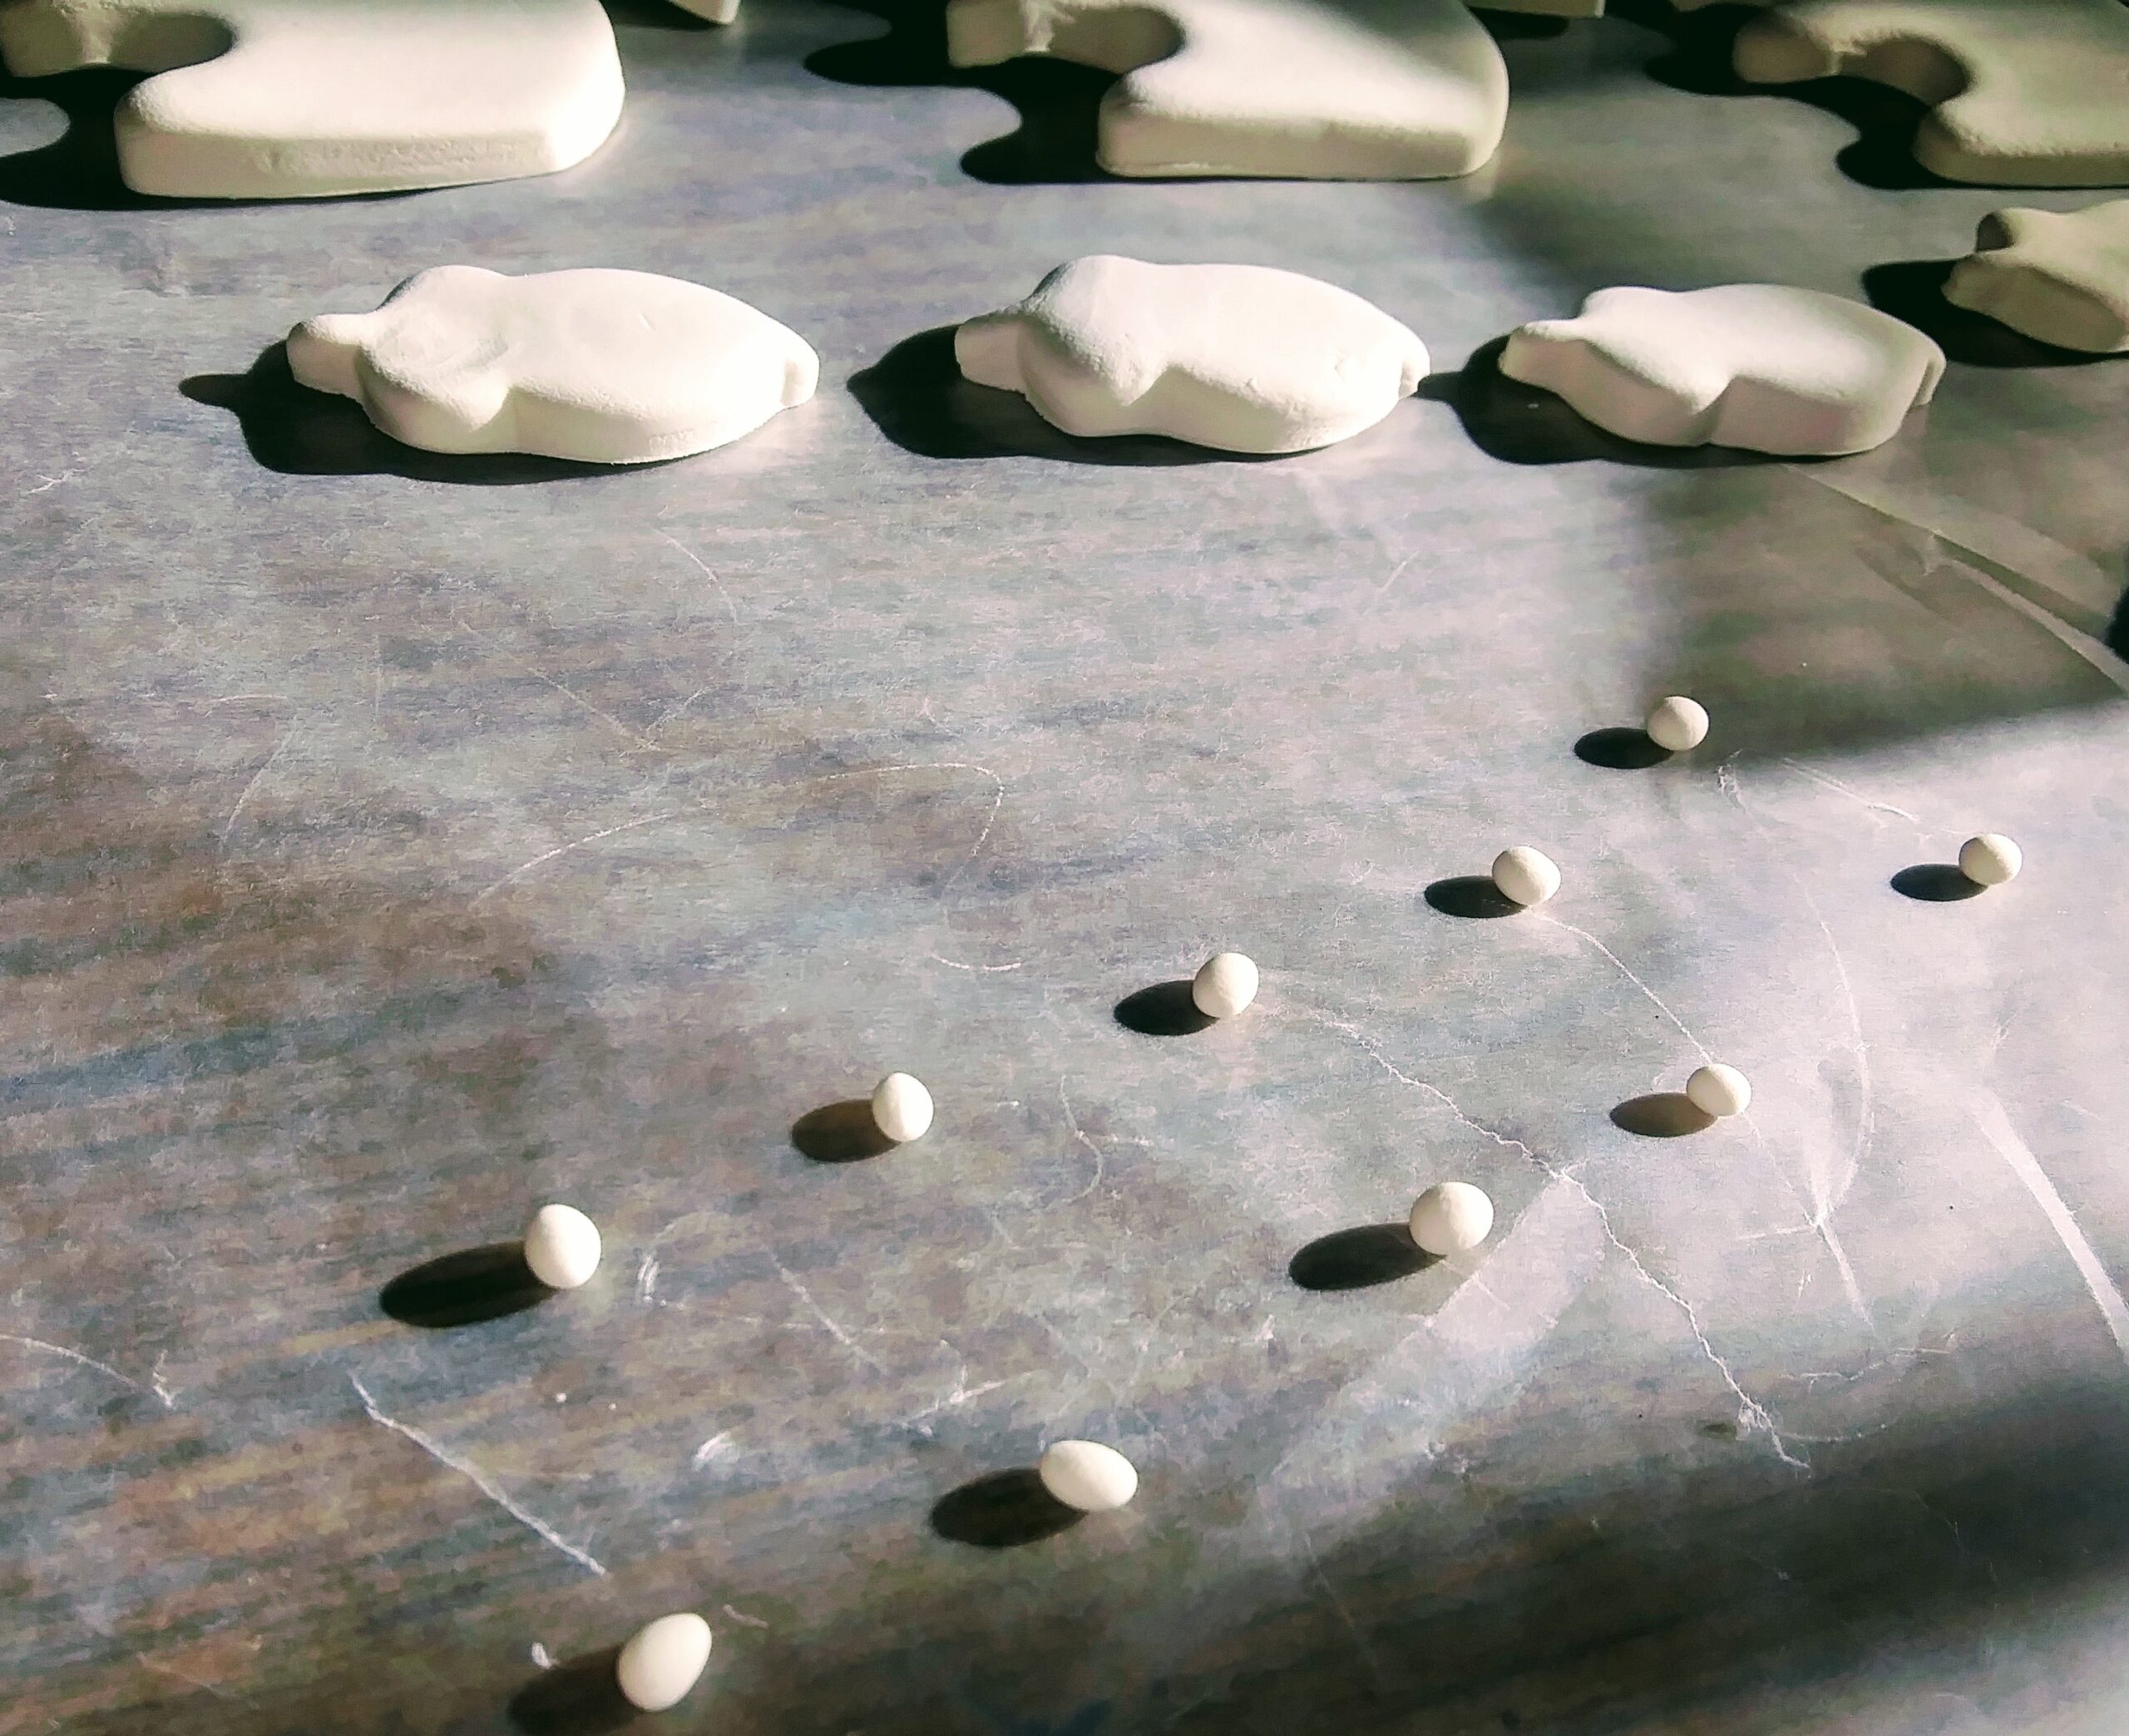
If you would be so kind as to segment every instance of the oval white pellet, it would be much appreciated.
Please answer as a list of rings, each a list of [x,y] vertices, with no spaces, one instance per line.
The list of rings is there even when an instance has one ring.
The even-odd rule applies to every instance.
[[[551,1203],[541,1207],[528,1224],[523,1240],[523,1253],[527,1265],[541,1282],[555,1290],[572,1290],[583,1285],[595,1274],[601,1258],[601,1239],[597,1227],[587,1216],[566,1204]]]
[[[1119,1508],[1130,1502],[1138,1488],[1138,1474],[1129,1461],[1114,1449],[1097,1443],[1077,1439],[1056,1442],[1044,1452],[1037,1470],[1048,1492],[1064,1505],[1087,1512],[1103,1512]]]
[[[892,1073],[882,1080],[872,1096],[872,1114],[882,1135],[897,1144],[920,1138],[931,1125],[934,1116],[934,1100],[922,1083],[907,1073]]]
[[[1720,1118],[1738,1115],[1748,1107],[1751,1098],[1751,1088],[1745,1075],[1735,1068],[1717,1062],[1697,1068],[1688,1078],[1685,1092],[1692,1103],[1708,1115]]]
[[[616,1666],[616,1682],[624,1698],[632,1705],[645,1711],[662,1711],[677,1704],[694,1686],[705,1669],[712,1648],[712,1633],[707,1623],[697,1614],[684,1611],[660,1617],[639,1630],[621,1648]]]
[[[1705,708],[1690,698],[1674,694],[1658,700],[1647,714],[1645,724],[1646,733],[1660,747],[1672,752],[1683,752],[1701,745],[1709,733],[1710,718]]]
[[[1486,1192],[1469,1183],[1452,1181],[1436,1185],[1426,1190],[1412,1206],[1409,1229],[1415,1242],[1423,1251],[1440,1256],[1467,1250],[1484,1241],[1491,1230],[1494,1215],[1493,1205]]]
[[[1202,1013],[1216,1020],[1232,1018],[1247,1009],[1255,999],[1259,985],[1259,971],[1252,959],[1237,952],[1223,952],[1209,958],[1195,975],[1192,989],[1193,1002]]]
[[[1491,877],[1498,890],[1514,902],[1524,907],[1541,904],[1553,897],[1561,885],[1561,871],[1549,858],[1533,847],[1518,845],[1501,852],[1492,865]]]
[[[1968,878],[1983,886],[2003,885],[2017,876],[2023,865],[2021,848],[2008,836],[1987,832],[1968,840],[1959,851],[1959,867]]]

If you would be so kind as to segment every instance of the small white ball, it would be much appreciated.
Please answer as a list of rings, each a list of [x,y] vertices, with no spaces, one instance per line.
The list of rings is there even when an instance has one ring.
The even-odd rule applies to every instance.
[[[1069,1439],[1055,1443],[1042,1455],[1037,1472],[1050,1494],[1065,1506],[1087,1512],[1103,1512],[1122,1507],[1132,1500],[1138,1488],[1138,1473],[1126,1457],[1106,1445],[1084,1440]]]
[[[1751,1100],[1751,1087],[1745,1075],[1735,1068],[1719,1063],[1712,1063],[1697,1068],[1688,1078],[1685,1092],[1692,1103],[1707,1114],[1721,1119],[1742,1113]]]
[[[601,1256],[601,1239],[597,1227],[587,1216],[570,1206],[553,1202],[539,1208],[527,1226],[522,1242],[526,1262],[540,1282],[555,1290],[573,1290],[586,1283],[597,1270]]]
[[[1418,1199],[1410,1214],[1410,1230],[1414,1241],[1425,1252],[1440,1256],[1468,1250],[1484,1240],[1491,1230],[1494,1213],[1491,1200],[1481,1189],[1468,1183],[1452,1181],[1430,1186]]]
[[[1492,865],[1491,877],[1496,887],[1504,895],[1519,905],[1529,906],[1544,903],[1557,893],[1562,882],[1559,869],[1549,857],[1531,846],[1518,846],[1502,851]]]
[[[622,1647],[616,1664],[616,1681],[621,1694],[631,1705],[646,1711],[661,1711],[674,1706],[690,1691],[704,1671],[712,1648],[712,1631],[700,1615],[684,1611],[660,1617],[639,1630]]]
[[[1709,715],[1704,708],[1690,698],[1675,695],[1661,698],[1648,713],[1645,724],[1646,732],[1658,746],[1672,752],[1682,752],[1697,747],[1707,738],[1710,726]]]
[[[1968,879],[1985,887],[2005,884],[2017,876],[2023,865],[2021,848],[2008,836],[1987,832],[1968,840],[1959,849],[1958,861],[1960,870]]]
[[[872,1117],[883,1136],[900,1145],[920,1138],[931,1125],[934,1115],[933,1098],[921,1082],[907,1073],[893,1073],[882,1080],[872,1096]]]
[[[1214,1019],[1231,1018],[1247,1008],[1256,997],[1259,984],[1259,970],[1252,959],[1237,952],[1224,952],[1210,958],[1198,971],[1192,986],[1192,1000],[1201,1013]]]

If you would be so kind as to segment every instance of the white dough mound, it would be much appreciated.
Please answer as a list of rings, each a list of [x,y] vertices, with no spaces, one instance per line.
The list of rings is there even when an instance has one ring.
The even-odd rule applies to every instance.
[[[1429,354],[1415,334],[1359,296],[1317,279],[1278,269],[1239,264],[1163,265],[1097,254],[1058,267],[1020,304],[966,322],[956,333],[955,353],[963,375],[977,383],[1023,393],[1047,422],[1075,436],[1153,433],[1232,452],[1296,453],[1343,440],[1378,422],[1426,376]]]
[[[1532,323],[1511,334],[1499,364],[1504,376],[1555,392],[1588,421],[1630,440],[1667,446],[1719,444],[1786,456],[1829,456],[1862,451],[1889,439],[1912,409],[1929,401],[1946,366],[1941,349],[1924,333],[1872,308],[1809,289],[1742,284],[1680,293],[1637,287],[1606,288],[1588,297],[1578,318]]]
[[[1420,179],[1466,175],[1492,157],[1504,129],[1508,96],[1506,70],[1496,45],[1459,0],[951,0],[946,11],[949,57],[956,67],[986,66],[1025,54],[1048,54],[1123,75],[1100,104],[1097,158],[1102,168],[1124,176],[1220,175],[1321,179]]]
[[[1944,286],[1945,298],[2047,343],[2089,353],[2129,353],[2129,200],[2120,199],[2067,215],[2023,207],[1991,212],[1980,221],[1975,252],[1956,264]]]
[[[291,370],[303,384],[357,399],[379,429],[408,445],[443,453],[525,452],[599,463],[634,464],[680,456],[729,443],[813,395],[819,367],[814,351],[795,333],[743,302],[696,284],[623,269],[575,269],[514,278],[472,266],[442,266],[422,272],[401,285],[375,313],[312,318],[293,329],[286,343]]]
[[[0,54],[15,75],[31,77],[103,64],[153,74],[122,100],[114,115],[121,177],[136,192],[184,198],[281,199],[441,186],[550,173],[583,160],[608,138],[621,112],[624,83],[610,26],[599,0],[7,0],[0,5]]]

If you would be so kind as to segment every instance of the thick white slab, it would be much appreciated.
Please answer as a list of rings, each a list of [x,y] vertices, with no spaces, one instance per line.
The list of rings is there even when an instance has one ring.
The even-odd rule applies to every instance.
[[[1411,331],[1358,296],[1312,278],[1268,268],[1228,264],[1158,265],[1111,255],[1093,255],[1057,268],[1020,304],[966,322],[956,332],[955,351],[962,373],[977,383],[1021,392],[1048,422],[1074,436],[1155,433],[1222,450],[1254,453],[1289,453],[1332,444],[1375,424],[1414,391],[1430,367],[1426,348]]]
[[[1607,288],[1588,297],[1578,318],[1533,323],[1511,334],[1499,362],[1506,376],[1555,392],[1588,421],[1628,439],[1670,446],[1717,443],[1788,456],[1827,456],[1865,451],[1891,437],[1911,409],[1929,400],[1946,365],[1940,348],[1922,332],[1868,306],[1815,291],[1777,285],[1738,284],[1679,293],[1638,287]]]
[[[447,185],[550,173],[583,160],[609,137],[622,109],[623,80],[610,22],[598,0],[12,0],[0,7],[0,55],[15,75],[31,77],[104,64],[154,74],[126,96],[115,114],[121,173],[127,186],[146,194],[189,198],[284,199]]]
[[[2095,354],[2129,352],[2129,200],[2121,199],[2067,215],[2021,207],[1990,212],[1979,224],[1975,252],[1956,264],[1944,287],[1945,298],[2047,343]]]
[[[296,327],[287,339],[290,368],[303,384],[357,399],[380,429],[408,445],[444,453],[526,452],[601,463],[631,464],[671,458],[729,443],[814,392],[818,358],[797,334],[745,303],[710,289],[661,276],[617,269],[575,269],[514,278],[472,266],[443,266],[417,274],[372,313],[318,316]]]
[[[1049,54],[1124,75],[1104,98],[1099,115],[1098,162],[1112,173],[1129,176],[1207,175],[1343,179],[1425,179],[1467,175],[1490,159],[1500,139],[1509,97],[1505,68],[1496,45],[1458,0],[951,0],[946,15],[949,56],[957,67],[989,65],[1024,54]]]

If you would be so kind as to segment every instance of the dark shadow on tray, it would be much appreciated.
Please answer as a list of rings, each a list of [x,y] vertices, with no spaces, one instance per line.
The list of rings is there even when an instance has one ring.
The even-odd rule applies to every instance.
[[[1413,1275],[1435,1263],[1436,1258],[1417,1247],[1405,1223],[1400,1221],[1349,1228],[1321,1237],[1302,1248],[1289,1264],[1289,1276],[1300,1288],[1317,1292],[1351,1290],[1389,1283]]]
[[[1022,1467],[983,1475],[950,1492],[935,1504],[930,1517],[934,1532],[947,1540],[990,1549],[1014,1547],[1040,1541],[1069,1529],[1086,1516],[1050,1496],[1035,1469]]]
[[[1873,306],[1919,328],[1937,342],[1952,362],[1991,367],[2048,367],[2090,364],[2110,358],[2069,350],[2038,342],[1985,315],[1955,305],[1946,299],[1943,291],[1956,260],[1891,262],[1868,269],[1862,275],[1862,289]]]
[[[526,1684],[509,1700],[508,1714],[514,1727],[526,1736],[591,1736],[622,1729],[642,1715],[620,1694],[615,1672],[620,1648],[615,1646],[590,1655],[560,1663]]]
[[[1968,876],[1957,865],[1949,863],[1926,863],[1904,867],[1892,876],[1889,883],[1894,890],[1909,900],[1927,902],[1961,901],[1978,895],[1987,889]]]
[[[500,1318],[530,1309],[555,1293],[535,1277],[526,1261],[521,1243],[512,1241],[452,1252],[417,1266],[388,1282],[379,1293],[379,1306],[388,1316],[409,1324],[432,1329],[456,1327]]]
[[[1701,1132],[1713,1126],[1717,1120],[1682,1092],[1657,1092],[1633,1097],[1616,1106],[1609,1114],[1613,1124],[1627,1132],[1649,1138],[1674,1138]]]
[[[2129,589],[2124,589],[2102,639],[2104,644],[2119,658],[2129,661]]]
[[[892,1150],[894,1142],[878,1127],[869,1098],[855,1098],[832,1102],[803,1114],[791,1127],[791,1142],[802,1154],[817,1162],[837,1163],[865,1160]]]
[[[1472,7],[1479,22],[1499,42],[1526,40],[1552,40],[1566,34],[1570,27],[1579,21],[1565,17],[1489,11],[1481,0]]]
[[[1489,876],[1471,875],[1450,877],[1435,881],[1424,889],[1423,898],[1430,907],[1442,914],[1470,920],[1488,920],[1514,915],[1523,908],[1502,893]]]
[[[1591,766],[1618,770],[1642,770],[1667,762],[1673,757],[1639,727],[1609,727],[1589,732],[1577,740],[1573,749],[1577,758]]]
[[[40,100],[57,106],[67,120],[66,133],[49,144],[0,157],[0,202],[30,206],[96,210],[132,210],[176,203],[136,194],[121,179],[114,127],[114,109],[143,76],[104,67],[31,78],[0,73],[0,99]]]
[[[1201,1032],[1217,1022],[1196,1007],[1191,979],[1183,979],[1147,987],[1124,997],[1113,1009],[1117,1023],[1140,1034],[1166,1037],[1189,1035]]]

